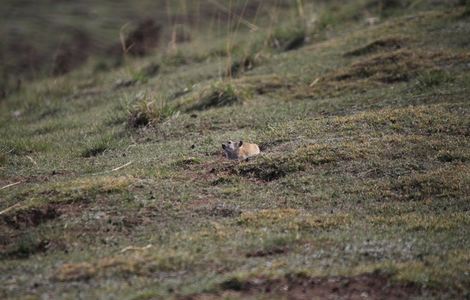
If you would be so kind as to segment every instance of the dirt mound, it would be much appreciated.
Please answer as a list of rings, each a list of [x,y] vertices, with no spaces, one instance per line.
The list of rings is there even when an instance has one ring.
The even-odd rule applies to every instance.
[[[7,258],[26,258],[33,254],[44,252],[56,246],[58,243],[41,238],[38,234],[34,233],[33,228],[45,222],[55,219],[61,215],[58,207],[52,205],[48,205],[43,207],[31,208],[14,210],[5,214],[0,215],[0,259]]]
[[[26,227],[37,226],[47,221],[57,218],[61,214],[56,207],[52,205],[46,205],[48,206],[34,208],[24,209],[19,210],[11,214],[4,215],[0,219],[0,224],[3,223],[13,228],[18,229],[24,228]]]
[[[303,169],[303,166],[293,160],[289,160],[277,159],[279,160],[265,161],[258,163],[245,164],[234,168],[232,171],[233,174],[245,177],[252,178],[268,182],[272,181],[277,180],[286,176],[289,174]]]
[[[427,56],[421,55],[416,52],[405,50],[400,50],[389,53],[380,54],[365,60],[355,63],[348,68],[339,72],[331,77],[331,79],[336,81],[355,80],[367,79],[383,83],[393,83],[403,81],[408,81],[415,76],[418,70],[431,67],[432,63]]]

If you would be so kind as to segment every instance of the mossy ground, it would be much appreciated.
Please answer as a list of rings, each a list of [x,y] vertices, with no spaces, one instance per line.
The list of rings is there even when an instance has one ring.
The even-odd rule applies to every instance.
[[[90,65],[66,76],[33,82],[0,103],[0,189],[0,237],[0,298],[98,298],[123,299],[182,298],[206,299],[226,297],[239,298],[288,298],[290,294],[272,287],[279,284],[291,287],[296,296],[304,285],[312,296],[326,295],[312,287],[328,288],[333,295],[352,296],[343,286],[370,283],[368,293],[382,299],[387,291],[383,286],[397,287],[391,295],[427,298],[464,298],[469,296],[470,240],[470,55],[470,21],[463,6],[449,4],[415,5],[405,10],[400,5],[382,9],[379,23],[367,26],[352,6],[325,8],[317,26],[297,49],[273,48],[269,42],[273,35],[243,32],[230,37],[241,44],[253,39],[255,65],[227,78],[227,57],[210,54],[222,51],[218,41],[197,49],[191,45],[180,50],[183,60],[161,54],[129,62],[129,66],[108,72],[95,73]],[[261,145],[264,153],[251,161],[231,162],[222,157],[219,144],[229,139],[255,142]],[[159,64],[158,74],[135,80],[134,70],[142,70]],[[137,113],[146,113],[146,122],[133,126]],[[115,81],[131,79],[136,82],[116,88]],[[285,37],[289,30],[279,29]]]

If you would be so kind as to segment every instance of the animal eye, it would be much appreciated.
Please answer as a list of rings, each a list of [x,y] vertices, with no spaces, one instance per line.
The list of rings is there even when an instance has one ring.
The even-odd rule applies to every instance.
[[[231,144],[231,141],[229,141],[228,144]]]

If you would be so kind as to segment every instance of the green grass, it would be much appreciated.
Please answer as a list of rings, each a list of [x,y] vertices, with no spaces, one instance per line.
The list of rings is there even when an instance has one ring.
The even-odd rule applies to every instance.
[[[129,127],[137,127],[148,126],[148,125],[161,123],[167,120],[176,114],[176,110],[168,104],[166,99],[156,96],[156,100],[141,100],[136,104],[134,104],[129,113],[128,121]]]
[[[285,15],[298,16],[298,7],[285,8],[257,20],[258,32],[241,27],[230,35],[231,44],[223,34],[194,37],[188,45],[138,59],[129,59],[120,67],[98,71],[94,60],[66,76],[36,80],[0,102],[0,298],[16,299],[48,297],[56,299],[95,298],[151,299],[156,298],[285,298],[289,296],[277,286],[288,287],[293,294],[300,290],[315,298],[324,288],[334,297],[359,291],[382,298],[391,295],[429,299],[463,299],[469,295],[470,165],[470,115],[467,36],[470,32],[469,19],[461,16],[466,7],[404,0],[394,7],[379,6],[381,1],[356,1],[345,6],[305,3],[306,32],[282,21],[272,24],[272,17]],[[228,140],[243,140],[261,145],[262,155],[247,161],[229,161],[222,156],[221,144]],[[297,49],[272,48],[271,38],[275,32],[280,45],[298,36],[297,28],[305,38]],[[364,22],[364,6],[381,20],[373,26]],[[117,88],[117,82],[133,81]]]
[[[238,104],[243,104],[246,98],[248,98],[247,92],[238,87],[232,83],[220,81],[221,82],[216,82],[205,88],[197,94],[194,98],[189,100],[191,102],[187,105],[190,107],[183,109],[188,112],[207,110],[213,108],[218,108],[226,106],[232,106]]]

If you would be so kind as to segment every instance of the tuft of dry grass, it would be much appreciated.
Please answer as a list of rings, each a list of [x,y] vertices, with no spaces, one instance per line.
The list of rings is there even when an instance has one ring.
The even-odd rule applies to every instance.
[[[154,276],[155,273],[160,272],[164,273],[181,271],[195,265],[200,264],[201,254],[196,251],[189,251],[184,249],[147,247],[128,255],[119,255],[97,259],[92,263],[85,262],[77,263],[66,263],[56,269],[52,278],[58,281],[75,281],[86,280],[92,278],[104,278],[113,277],[117,275],[124,276],[129,276],[133,275],[142,276]],[[202,237],[195,237],[200,239]]]
[[[208,110],[209,109],[243,104],[250,96],[249,92],[241,86],[229,81],[218,81],[207,86],[203,88],[190,98],[185,100],[185,101],[180,107],[187,112]]]
[[[142,100],[133,106],[130,110],[128,118],[128,126],[135,128],[152,125],[156,125],[165,121],[177,114],[177,110],[172,106],[168,104],[166,100],[160,98],[152,101]]]
[[[60,281],[70,281],[85,280],[90,278],[94,276],[97,272],[96,267],[90,263],[83,262],[81,263],[68,263],[63,265],[58,269],[55,272],[53,276],[54,279]]]

